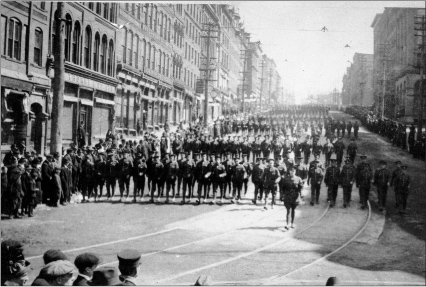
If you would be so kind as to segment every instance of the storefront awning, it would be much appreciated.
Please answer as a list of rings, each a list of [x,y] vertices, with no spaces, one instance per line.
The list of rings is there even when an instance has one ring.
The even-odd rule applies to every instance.
[[[110,100],[100,98],[96,97],[95,98],[96,103],[99,103],[109,105],[115,105],[115,102]]]
[[[85,99],[80,99],[80,101],[82,105],[93,106],[93,101]]]
[[[73,102],[78,102],[78,98],[76,97],[75,97],[64,95],[63,97],[64,101]]]

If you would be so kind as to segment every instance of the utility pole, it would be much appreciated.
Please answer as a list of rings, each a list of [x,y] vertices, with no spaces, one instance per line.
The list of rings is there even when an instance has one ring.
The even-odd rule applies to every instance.
[[[420,33],[415,35],[417,36],[421,36],[422,38],[422,43],[420,46],[421,53],[420,66],[420,91],[419,96],[418,117],[417,136],[417,140],[421,141],[422,137],[423,112],[424,98],[424,88],[425,81],[424,77],[425,71],[424,71],[426,63],[425,52],[425,36],[426,28],[425,17],[424,15],[422,16],[416,16],[416,19],[421,19],[421,23],[416,22],[416,25],[421,25],[421,28],[415,28],[416,31],[420,31]]]
[[[261,112],[262,108],[262,104],[263,90],[264,75],[264,71],[265,65],[266,64],[262,56],[261,69],[262,67],[261,78],[261,90],[260,101],[260,105],[259,109]]]
[[[51,154],[57,152],[62,156],[62,135],[61,131],[62,125],[62,120],[63,102],[65,83],[65,69],[64,65],[65,59],[65,48],[64,44],[66,20],[65,19],[64,2],[59,2],[57,3],[56,26],[56,31],[57,39],[54,44],[55,45],[54,56],[54,73],[55,71],[53,86],[52,114],[51,133],[51,143],[50,150]],[[59,157],[59,163],[61,166],[61,157]]]
[[[386,76],[387,61],[389,61],[387,53],[388,53],[388,43],[382,43],[384,44],[380,44],[381,54],[382,54],[383,68],[383,72],[382,89],[381,116],[383,118],[385,114],[384,112],[385,108],[385,103],[386,83]]]
[[[270,68],[269,77],[269,107],[271,104],[271,96],[272,80],[272,68]]]
[[[239,59],[243,60],[243,70],[242,75],[243,73],[242,84],[242,113],[246,112],[245,111],[245,93],[246,89],[245,88],[246,86],[245,81],[246,77],[246,73],[248,73],[248,71],[246,71],[247,59],[247,49],[241,50],[242,54],[242,58]],[[243,44],[244,46],[244,43]]]
[[[205,36],[201,36],[201,38],[206,38],[206,61],[205,68],[199,70],[205,72],[204,86],[205,90],[204,115],[204,127],[207,128],[208,126],[208,99],[209,101],[208,94],[208,90],[209,82],[215,80],[210,79],[211,75],[210,71],[215,70],[215,68],[210,68],[210,64],[211,58],[210,53],[211,39],[213,38],[217,38],[217,36],[212,36],[212,32],[218,32],[214,30],[212,30],[212,27],[216,24],[212,23],[205,23],[202,25],[207,26],[207,35]]]

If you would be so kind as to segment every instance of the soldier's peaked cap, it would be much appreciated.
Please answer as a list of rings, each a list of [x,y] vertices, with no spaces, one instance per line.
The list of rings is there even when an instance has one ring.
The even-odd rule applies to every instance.
[[[141,253],[136,250],[131,249],[127,249],[118,253],[117,256],[120,265],[128,267],[137,267],[139,264],[141,256]]]

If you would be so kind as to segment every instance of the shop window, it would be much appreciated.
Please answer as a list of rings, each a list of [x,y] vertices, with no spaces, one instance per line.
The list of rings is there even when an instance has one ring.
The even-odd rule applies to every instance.
[[[91,58],[91,38],[92,34],[91,29],[88,25],[86,28],[85,39],[84,53],[85,61],[84,60],[85,66],[86,68],[90,68]]]
[[[93,70],[98,71],[99,71],[99,61],[100,43],[100,38],[99,33],[96,33],[95,36],[94,48],[93,55]]]
[[[114,76],[113,72],[113,68],[114,50],[114,45],[112,40],[111,39],[109,43],[108,60],[108,69],[107,74],[110,76]]]
[[[8,56],[12,58],[17,60],[21,60],[21,41],[22,25],[20,21],[15,18],[11,18],[9,21],[8,42]]]
[[[41,29],[40,28],[36,28],[35,30],[34,49],[34,63],[39,66],[42,66],[42,51],[43,37],[43,33]]]
[[[81,30],[79,22],[76,22],[74,26],[73,36],[72,53],[72,62],[75,64],[80,64],[80,58],[79,60],[80,50],[80,44]]]

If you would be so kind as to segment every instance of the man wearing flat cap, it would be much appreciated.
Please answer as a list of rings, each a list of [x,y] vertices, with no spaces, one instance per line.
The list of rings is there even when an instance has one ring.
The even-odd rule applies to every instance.
[[[386,200],[388,187],[391,174],[389,170],[387,167],[386,161],[382,160],[381,159],[380,163],[380,167],[376,169],[373,179],[373,184],[376,186],[378,195],[378,200],[379,210],[382,211],[386,208]]]
[[[43,278],[48,285],[53,286],[70,286],[74,281],[76,277],[77,269],[74,264],[69,261],[65,260],[56,260],[58,261],[53,261],[44,266],[40,272],[39,277]]]
[[[119,277],[120,281],[126,286],[137,286],[136,279],[140,273],[140,269],[141,261],[140,263],[141,256],[140,252],[131,249],[127,249],[120,252],[117,256],[119,261],[119,265],[118,267],[120,271],[121,275]]]

